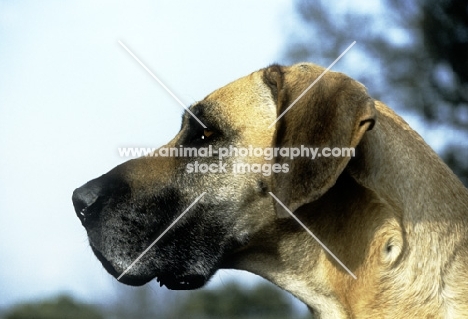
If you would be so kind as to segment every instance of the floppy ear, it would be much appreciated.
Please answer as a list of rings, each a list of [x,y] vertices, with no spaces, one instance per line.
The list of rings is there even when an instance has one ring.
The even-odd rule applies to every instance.
[[[294,159],[287,157],[278,156],[275,161],[282,165],[287,164],[289,168],[289,173],[277,173],[273,178],[273,192],[283,204],[293,211],[305,204],[316,200],[332,187],[350,160],[350,156],[332,156],[326,157],[320,152],[325,148],[335,149],[355,148],[367,130],[372,129],[376,116],[373,99],[369,97],[363,85],[341,73],[328,72],[284,114],[276,124],[275,147],[286,148],[318,148],[317,158],[313,159],[311,154],[307,157],[298,157]],[[278,117],[303,93],[306,88],[318,78],[324,69],[311,64],[302,64],[289,67],[274,65],[264,70],[263,79],[266,85],[270,87],[273,97],[277,102]],[[290,215],[276,202],[276,209],[278,216],[284,217]]]

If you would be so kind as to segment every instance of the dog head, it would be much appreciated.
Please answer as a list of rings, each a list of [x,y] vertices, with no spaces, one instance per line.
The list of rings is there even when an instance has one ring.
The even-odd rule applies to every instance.
[[[349,158],[292,159],[274,154],[270,156],[257,156],[255,149],[290,148],[302,145],[321,147],[354,147],[374,122],[373,102],[368,96],[363,86],[343,74],[329,72],[301,97],[300,96],[325,70],[312,64],[299,64],[290,67],[274,66],[258,71],[222,87],[190,107],[190,112],[183,114],[181,130],[169,143],[156,151],[153,156],[147,156],[125,162],[100,177],[90,181],[74,191],[72,199],[76,212],[87,232],[92,250],[108,272],[117,278],[125,272],[119,281],[132,285],[141,285],[155,278],[171,289],[193,289],[203,286],[218,269],[226,266],[249,242],[256,233],[277,222],[286,213],[273,200],[269,193],[276,194],[281,201],[292,210],[317,199],[332,186],[347,164]],[[215,152],[221,149],[233,151],[221,158]],[[172,149],[172,156],[159,156],[164,150],[166,155]],[[252,150],[241,154],[240,149]],[[293,102],[292,108],[282,115]],[[281,115],[280,119],[273,125],[276,118]]]

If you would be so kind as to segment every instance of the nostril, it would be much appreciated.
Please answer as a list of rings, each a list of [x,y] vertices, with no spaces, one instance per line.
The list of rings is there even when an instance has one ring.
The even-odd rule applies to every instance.
[[[72,200],[77,216],[84,222],[87,217],[89,217],[88,208],[96,202],[99,197],[99,189],[96,189],[96,187],[89,187],[85,185],[81,187],[74,190],[72,197]]]
[[[72,197],[72,201],[75,209],[76,214],[80,219],[84,226],[89,226],[91,222],[91,219],[96,220],[100,215],[102,209],[111,202],[115,202],[110,199],[117,199],[121,200],[131,193],[129,185],[118,175],[105,174],[88,182],[82,186],[74,190]]]

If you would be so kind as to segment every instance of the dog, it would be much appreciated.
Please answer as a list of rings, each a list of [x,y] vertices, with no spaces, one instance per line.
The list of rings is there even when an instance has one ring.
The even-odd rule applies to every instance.
[[[221,159],[213,152],[207,156],[146,156],[130,160],[75,190],[72,197],[76,212],[87,232],[91,248],[106,270],[125,284],[142,285],[156,278],[169,289],[195,289],[201,287],[220,269],[226,268],[246,270],[263,277],[302,300],[318,318],[468,318],[468,191],[436,154],[410,126],[382,102],[372,99],[363,85],[342,73],[328,72],[314,64],[302,63],[290,66],[272,65],[237,80],[215,91],[183,113],[181,131],[167,144],[155,152],[171,149],[211,150],[272,149],[278,151],[272,158],[235,154]],[[283,150],[311,147],[323,150],[334,147],[352,149],[356,153],[339,156],[281,156]],[[290,212],[313,234],[315,239],[291,216]],[[235,169],[242,165],[242,173]]]

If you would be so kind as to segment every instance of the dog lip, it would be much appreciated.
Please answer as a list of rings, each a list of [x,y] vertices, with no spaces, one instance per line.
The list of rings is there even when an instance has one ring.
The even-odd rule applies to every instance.
[[[205,276],[201,275],[192,275],[176,276],[172,274],[163,274],[158,276],[157,280],[162,288],[163,284],[164,286],[171,290],[191,290],[200,288],[205,285],[206,281]]]
[[[121,283],[133,286],[140,286],[145,284],[152,280],[155,276],[132,275],[126,274],[119,279]],[[91,245],[93,251],[96,256],[108,273],[112,275],[113,277],[117,278],[122,274],[117,271],[109,260],[105,257],[104,257],[100,251]]]
[[[154,277],[138,276],[133,276],[125,275],[120,278],[119,281],[120,282],[127,285],[136,286],[141,286],[149,282],[154,279]]]
[[[105,269],[112,275],[115,277],[118,274],[113,265],[104,257],[102,253],[91,244],[90,245],[90,246],[95,255],[102,264]]]

